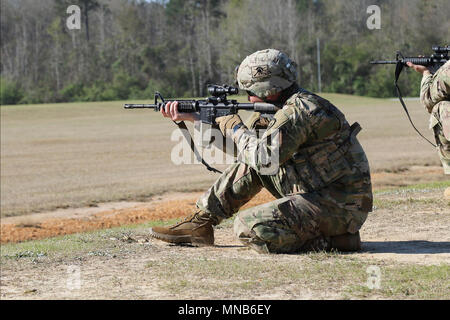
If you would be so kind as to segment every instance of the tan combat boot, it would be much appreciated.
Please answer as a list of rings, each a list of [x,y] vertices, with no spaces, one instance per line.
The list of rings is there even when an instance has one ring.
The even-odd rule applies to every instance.
[[[186,243],[190,243],[200,245],[214,245],[214,239],[213,222],[210,216],[201,211],[199,211],[189,216],[179,223],[169,227],[154,227],[150,229],[151,236],[155,238],[166,242],[179,244]]]
[[[354,234],[348,233],[342,235],[336,236],[331,237],[331,249],[335,249],[342,252],[349,252],[360,251],[361,249],[361,241],[359,231],[358,232]]]

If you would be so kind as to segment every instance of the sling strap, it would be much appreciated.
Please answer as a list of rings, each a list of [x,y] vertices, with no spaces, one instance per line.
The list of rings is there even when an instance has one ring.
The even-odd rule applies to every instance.
[[[399,77],[403,69],[404,65],[401,61],[398,61],[396,66],[395,75],[395,85],[397,93],[397,95],[404,110],[409,120],[409,121],[414,129],[420,136],[434,147],[436,148],[436,145],[434,144],[423,135],[416,127],[413,122],[411,118],[408,110],[403,100],[401,92],[399,87],[398,84]],[[397,60],[399,60],[398,57]]]
[[[219,173],[221,174],[222,172],[213,167],[212,167],[204,160],[195,146],[194,140],[189,132],[189,130],[183,120],[178,123],[174,121],[173,121],[181,131],[184,137],[190,146],[191,149],[198,161],[200,161],[207,169],[207,170],[215,173]]]

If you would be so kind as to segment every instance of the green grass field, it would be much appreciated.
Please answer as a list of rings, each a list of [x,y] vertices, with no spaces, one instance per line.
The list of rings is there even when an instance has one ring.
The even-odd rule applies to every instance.
[[[175,127],[171,122],[151,110],[124,110],[122,102],[100,102],[96,103],[73,103],[37,105],[1,106],[1,216],[9,216],[25,214],[58,208],[89,206],[98,202],[145,199],[149,196],[170,191],[197,191],[206,189],[218,176],[209,172],[201,165],[174,165],[170,159],[171,150],[179,142],[169,140]],[[359,138],[366,151],[373,171],[392,170],[414,164],[425,165],[430,164],[439,165],[436,151],[418,137],[408,123],[399,103],[394,100],[366,98],[335,94],[323,94],[346,114],[349,122],[358,121],[363,128]],[[431,139],[431,133],[428,129],[428,116],[418,101],[408,101],[411,114],[418,127]]]

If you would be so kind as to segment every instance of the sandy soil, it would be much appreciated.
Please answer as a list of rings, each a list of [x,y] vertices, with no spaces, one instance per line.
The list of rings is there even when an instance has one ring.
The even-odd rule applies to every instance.
[[[1,243],[18,242],[40,239],[61,235],[90,231],[100,229],[105,229],[119,226],[144,223],[150,221],[167,220],[184,217],[195,211],[195,202],[202,193],[172,193],[157,197],[153,200],[148,202],[125,202],[100,204],[96,207],[92,208],[77,208],[61,209],[56,211],[30,215],[4,218],[1,219]],[[254,206],[269,201],[274,198],[266,192],[263,192],[250,201],[244,208]]]
[[[259,263],[267,265],[288,264],[299,266],[312,262],[307,255],[261,255],[242,246],[232,234],[232,230],[230,226],[215,229],[215,247],[174,246],[148,237],[144,234],[132,236],[125,241],[114,238],[109,239],[118,253],[112,254],[102,251],[95,255],[81,256],[52,260],[45,257],[28,261],[10,261],[1,276],[1,298],[6,299],[248,299],[250,293],[253,299],[341,299],[345,285],[329,287],[298,281],[269,290],[234,291],[226,290],[208,291],[205,286],[220,285],[220,279],[213,278],[205,269],[205,280],[200,281],[198,289],[182,290],[186,285],[177,273],[173,275],[174,279],[171,283],[167,275],[161,277],[161,264],[167,263],[179,265],[178,270],[190,269],[181,264],[188,259],[192,261],[219,260]],[[420,208],[415,213],[406,207],[396,211],[388,209],[375,210],[362,229],[363,248],[362,252],[349,254],[353,259],[376,261],[384,266],[403,264],[428,265],[450,264],[450,208],[436,208],[431,205],[432,209]],[[68,282],[73,266],[79,270],[81,278],[81,288],[68,289]],[[440,194],[435,193],[425,197],[438,198]],[[367,296],[377,300],[377,294]],[[418,217],[427,222],[417,223]],[[167,268],[175,268],[169,264]]]
[[[195,203],[201,192],[193,193],[169,193],[156,197],[146,202],[123,202],[101,203],[94,207],[80,208],[69,208],[29,215],[1,218],[1,229],[0,242],[4,243],[40,239],[49,237],[108,228],[157,220],[166,220],[183,217],[195,210]],[[403,186],[419,182],[429,182],[442,176],[442,169],[438,167],[413,166],[396,172],[380,172],[372,174],[372,179],[375,190],[382,188]],[[270,201],[274,198],[267,192],[263,191],[248,203],[244,208],[250,207]]]
[[[255,299],[340,299],[346,297],[345,288],[354,281],[347,279],[339,280],[338,285],[315,279],[293,281],[285,280],[273,290],[245,289],[245,282],[237,280],[233,288],[232,275],[225,274],[227,286],[219,273],[229,271],[220,269],[218,274],[210,277],[209,263],[202,269],[197,266],[197,261],[222,261],[237,265],[245,271],[246,260],[251,265],[280,267],[309,265],[313,260],[306,254],[284,255],[261,255],[243,246],[234,236],[230,224],[215,228],[215,247],[174,246],[148,237],[148,230],[137,231],[124,236],[105,237],[101,245],[88,253],[65,253],[61,256],[2,260],[1,285],[1,299],[248,299],[248,293]],[[374,173],[373,178],[375,189],[384,189],[376,195],[376,206],[361,230],[362,252],[342,255],[370,264],[376,264],[388,269],[399,265],[424,266],[450,265],[450,201],[443,198],[443,189],[402,190],[387,188],[411,183],[417,179],[422,182],[431,176],[439,174],[437,168],[413,168],[399,172],[383,173]],[[117,203],[102,204],[97,207],[77,209],[67,209],[30,216],[2,219],[1,236],[2,243],[44,238],[53,236],[130,224],[137,224],[151,220],[170,219],[184,216],[195,208],[195,201],[200,193],[174,193],[154,198],[151,202]],[[80,271],[82,286],[76,290],[68,289],[68,282],[75,271]],[[271,200],[271,196],[262,192],[245,206],[252,206]],[[193,277],[201,279],[198,288],[185,279],[184,273],[193,269]],[[374,299],[381,298],[376,293],[366,296]],[[322,263],[340,263],[330,260]],[[318,274],[314,269],[313,277]]]

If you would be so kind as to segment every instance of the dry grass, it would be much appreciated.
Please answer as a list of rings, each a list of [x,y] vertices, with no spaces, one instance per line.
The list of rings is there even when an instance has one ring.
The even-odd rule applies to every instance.
[[[104,102],[100,103],[81,103],[17,106],[1,106],[1,216],[13,216],[58,208],[87,206],[106,201],[140,200],[169,191],[200,191],[206,189],[218,176],[210,173],[201,165],[174,165],[170,160],[170,151],[177,143],[169,140],[175,125],[151,111],[124,111],[122,102]],[[440,165],[435,150],[419,139],[410,127],[397,101],[356,97],[332,94],[323,94],[344,111],[350,121],[358,121],[363,127],[360,139],[367,152],[373,171],[388,170],[397,170],[413,164],[424,165]],[[419,128],[431,139],[431,134],[427,128],[428,118],[418,101],[408,101],[411,113]]]

